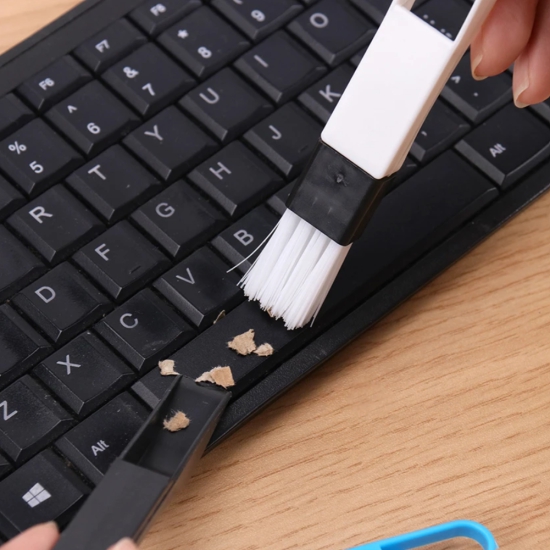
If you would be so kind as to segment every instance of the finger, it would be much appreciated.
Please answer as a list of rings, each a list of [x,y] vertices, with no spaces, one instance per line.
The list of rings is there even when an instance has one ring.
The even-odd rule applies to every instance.
[[[110,550],[138,550],[137,546],[134,543],[131,539],[127,538],[125,538],[120,541],[109,549]]]
[[[518,107],[523,107],[546,100],[550,95],[550,0],[540,0],[533,32],[527,47],[518,59],[514,67],[514,99]]]
[[[507,69],[518,57],[529,41],[533,28],[537,6],[539,0],[498,0],[471,46],[472,72],[475,78],[480,79],[498,74]]]
[[[59,532],[57,526],[54,522],[50,522],[36,526],[24,532],[13,539],[9,542],[2,546],[0,550],[51,550],[59,539]]]

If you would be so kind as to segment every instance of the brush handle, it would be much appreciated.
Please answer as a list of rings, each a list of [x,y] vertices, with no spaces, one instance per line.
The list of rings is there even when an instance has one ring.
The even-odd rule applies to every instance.
[[[420,129],[435,101],[497,0],[476,0],[454,41],[410,11],[415,0],[393,0],[392,5],[321,135],[322,141],[376,179],[381,179],[394,173],[401,167]]]

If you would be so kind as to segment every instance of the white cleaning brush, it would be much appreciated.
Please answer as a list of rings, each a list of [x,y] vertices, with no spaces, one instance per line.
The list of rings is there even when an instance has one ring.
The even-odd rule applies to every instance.
[[[294,188],[287,202],[287,208],[266,246],[240,283],[249,299],[259,301],[262,308],[275,317],[284,319],[287,329],[301,328],[317,315],[353,243],[360,236],[392,180],[392,176],[402,165],[429,111],[494,4],[496,0],[476,0],[454,41],[447,30],[433,28],[433,21],[425,20],[411,12],[415,0],[393,0],[390,9],[321,135],[321,139],[308,166]]]

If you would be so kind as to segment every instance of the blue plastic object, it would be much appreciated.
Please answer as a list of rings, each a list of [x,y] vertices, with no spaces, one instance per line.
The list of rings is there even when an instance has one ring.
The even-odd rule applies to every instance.
[[[410,533],[356,547],[351,550],[409,550],[419,548],[431,544],[460,537],[468,538],[477,542],[481,545],[484,550],[497,550],[498,546],[491,532],[481,524],[466,520],[460,520],[448,523]]]

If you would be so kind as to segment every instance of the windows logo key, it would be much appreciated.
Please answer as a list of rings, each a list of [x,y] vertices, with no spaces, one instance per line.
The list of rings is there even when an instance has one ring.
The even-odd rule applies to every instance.
[[[23,495],[23,500],[32,508],[37,506],[51,497],[51,495],[40,483],[36,483],[28,492]]]

